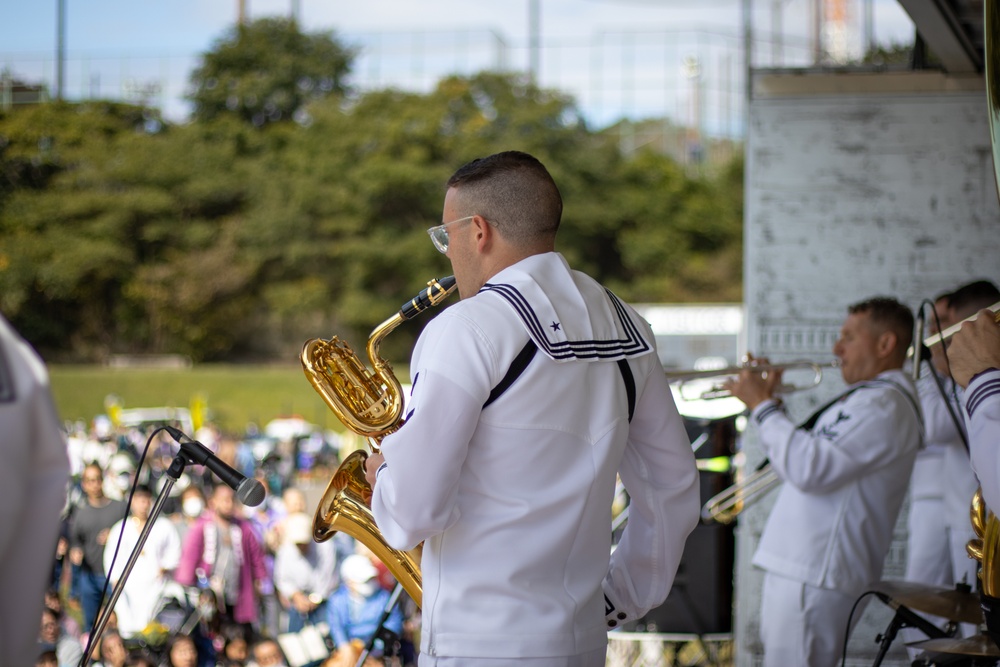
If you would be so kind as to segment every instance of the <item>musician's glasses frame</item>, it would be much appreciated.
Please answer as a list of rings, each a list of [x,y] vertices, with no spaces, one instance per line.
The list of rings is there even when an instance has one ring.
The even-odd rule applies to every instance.
[[[432,227],[426,230],[432,241],[436,249],[443,254],[446,254],[449,246],[449,233],[447,228],[450,226],[470,221],[475,217],[475,214],[461,218]]]

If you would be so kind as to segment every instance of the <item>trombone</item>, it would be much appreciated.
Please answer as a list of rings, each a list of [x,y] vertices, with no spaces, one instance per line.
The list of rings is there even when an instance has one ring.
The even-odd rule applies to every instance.
[[[765,460],[755,472],[711,498],[706,502],[701,511],[702,521],[707,523],[713,521],[724,525],[731,524],[742,511],[762,498],[782,482],[769,462]]]

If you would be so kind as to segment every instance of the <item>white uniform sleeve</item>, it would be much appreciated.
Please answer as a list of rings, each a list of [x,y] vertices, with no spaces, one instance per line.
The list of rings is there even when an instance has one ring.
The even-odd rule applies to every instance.
[[[613,627],[625,621],[637,618],[664,601],[670,591],[688,536],[698,523],[700,503],[699,477],[690,443],[663,372],[654,371],[648,375],[645,388],[641,389],[619,475],[630,497],[628,521],[620,541],[612,556],[610,570],[604,583],[609,625]]]
[[[973,467],[981,483],[982,493],[988,507],[995,512],[1000,511],[1000,457],[997,452],[1000,447],[1000,370],[991,370],[976,376],[966,389],[965,402],[971,456]]]
[[[905,396],[897,390],[875,391],[861,387],[845,401],[831,406],[811,432],[797,428],[782,410],[776,409],[773,401],[766,401],[754,409],[751,416],[759,425],[761,443],[770,463],[781,480],[801,490],[816,493],[830,492],[870,470],[889,463],[899,456],[893,431],[902,417],[914,411]],[[833,411],[835,416],[828,419],[829,411]]]
[[[496,374],[497,362],[492,350],[484,344],[476,327],[446,311],[433,320],[425,329],[416,346],[411,367],[413,385],[405,422],[401,429],[382,440],[382,450],[386,463],[379,472],[374,489],[371,507],[378,526],[387,542],[395,548],[407,550],[448,528],[457,517],[457,497],[458,481],[481,410],[490,390],[490,376]],[[462,374],[450,372],[454,368],[462,368]]]

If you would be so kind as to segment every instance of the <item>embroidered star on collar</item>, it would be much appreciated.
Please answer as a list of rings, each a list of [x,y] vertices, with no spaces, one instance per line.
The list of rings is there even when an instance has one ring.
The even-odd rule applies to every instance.
[[[554,321],[550,326],[553,330],[554,332],[560,330],[560,323]]]

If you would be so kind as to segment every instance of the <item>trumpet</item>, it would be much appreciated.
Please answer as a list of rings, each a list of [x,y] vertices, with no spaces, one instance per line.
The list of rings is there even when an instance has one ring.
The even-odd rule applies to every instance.
[[[757,363],[752,361],[742,365],[713,370],[669,371],[665,373],[669,383],[676,386],[682,400],[708,400],[732,397],[731,392],[721,387],[725,379],[734,377],[747,370],[759,373],[766,377],[769,372],[780,371],[794,371],[807,370],[812,371],[812,377],[801,384],[783,384],[776,388],[776,394],[786,394],[813,388],[819,385],[822,379],[824,369],[839,367],[839,361],[820,363],[804,360],[781,363]],[[708,390],[697,391],[697,385],[694,394],[689,387],[694,383],[718,378]]]

